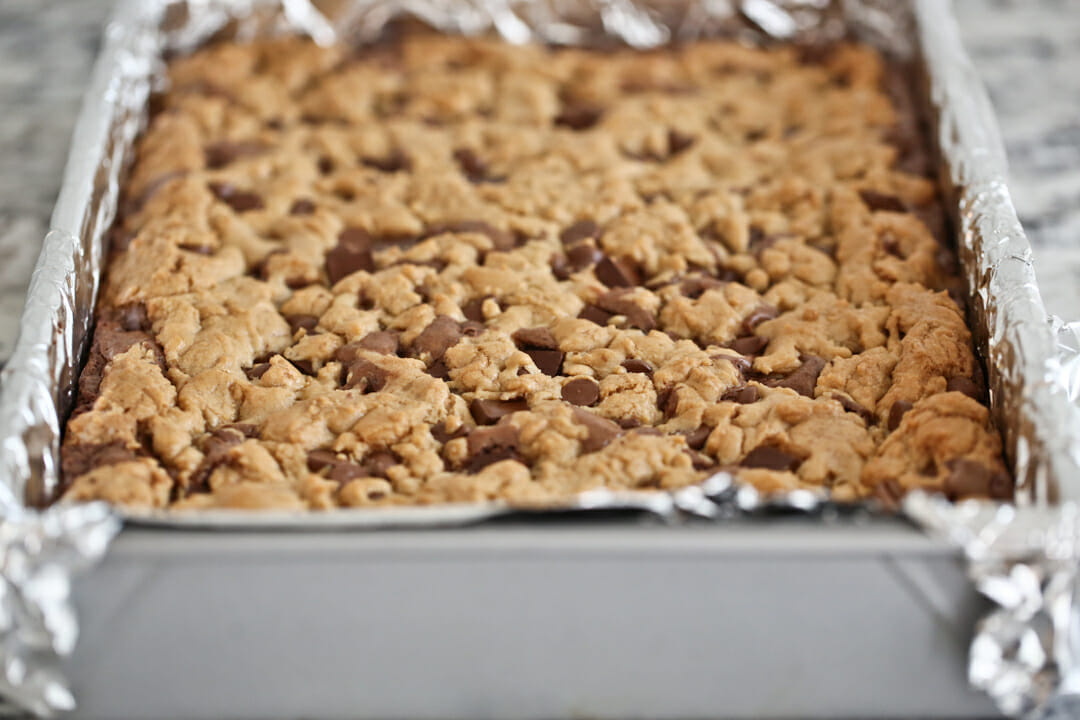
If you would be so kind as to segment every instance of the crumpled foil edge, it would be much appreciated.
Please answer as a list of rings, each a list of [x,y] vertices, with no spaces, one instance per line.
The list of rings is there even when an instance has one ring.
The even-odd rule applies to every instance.
[[[141,128],[143,111],[161,50],[193,48],[233,19],[241,38],[293,28],[321,42],[374,37],[389,20],[405,11],[449,32],[474,33],[493,28],[512,43],[533,40],[579,45],[600,34],[617,36],[633,47],[648,47],[722,31],[745,37],[796,40],[819,33],[842,33],[845,27],[831,11],[839,8],[858,35],[901,56],[912,51],[913,33],[897,31],[895,4],[877,0],[682,0],[653,5],[644,0],[601,0],[580,4],[570,18],[557,3],[510,0],[458,0],[451,10],[436,0],[357,0],[333,23],[308,0],[190,0],[188,21],[161,31],[167,3],[124,0],[111,22],[77,129],[61,195],[31,285],[19,343],[4,373],[0,407],[0,558],[3,576],[0,585],[0,693],[19,707],[43,715],[71,708],[74,701],[54,663],[74,645],[77,628],[67,594],[70,575],[99,559],[122,520],[170,527],[277,526],[302,529],[297,517],[255,518],[224,513],[178,519],[176,515],[118,513],[101,505],[52,507],[42,513],[25,507],[46,499],[56,477],[60,421],[70,407],[76,372],[84,353],[103,260],[103,237],[115,214],[125,153]],[[999,608],[981,622],[972,644],[969,677],[1009,714],[1053,712],[1055,700],[1080,687],[1075,591],[1080,546],[1076,506],[1080,459],[1068,430],[1080,428],[1075,402],[1080,390],[1080,333],[1048,324],[1031,269],[1031,254],[1005,186],[1004,151],[988,100],[964,52],[947,2],[915,0],[916,31],[929,69],[932,107],[937,111],[938,140],[960,212],[961,258],[975,296],[972,310],[984,331],[976,339],[988,361],[992,403],[1021,486],[1017,506],[976,503],[953,504],[917,493],[906,499],[903,511],[927,531],[965,550],[973,582]],[[720,474],[699,486],[668,494],[594,491],[548,511],[636,510],[674,522],[690,518],[715,520],[770,512],[850,513],[808,490],[768,499]],[[489,504],[383,515],[347,514],[305,528],[459,524],[530,510]]]

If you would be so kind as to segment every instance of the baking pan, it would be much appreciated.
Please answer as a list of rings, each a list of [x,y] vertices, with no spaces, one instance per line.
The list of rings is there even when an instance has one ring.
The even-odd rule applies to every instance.
[[[977,717],[1029,711],[1057,698],[1075,669],[1075,581],[1080,532],[1073,501],[1080,496],[1079,412],[1069,399],[1062,359],[1035,288],[1028,247],[1004,187],[1004,158],[991,115],[944,2],[811,1],[706,3],[582,2],[572,11],[550,2],[215,0],[174,4],[125,0],[114,14],[77,130],[52,228],[32,282],[20,341],[5,373],[0,409],[0,539],[5,561],[0,609],[0,693],[15,705],[43,714],[70,709],[83,718],[516,717]],[[946,191],[956,215],[977,343],[987,363],[991,399],[1018,482],[1018,507],[911,496],[904,507],[908,521],[833,508],[806,492],[767,502],[718,478],[711,488],[649,497],[591,494],[566,513],[519,513],[494,505],[301,515],[122,515],[97,505],[32,510],[54,486],[60,430],[86,343],[103,259],[103,239],[115,213],[120,179],[163,53],[192,48],[228,23],[247,36],[283,30],[306,32],[318,40],[371,37],[388,18],[406,11],[452,33],[496,30],[513,41],[530,36],[566,43],[600,29],[637,45],[653,45],[718,26],[755,38],[796,39],[838,26],[898,54],[921,48]],[[346,10],[336,23],[316,9],[330,4]],[[103,556],[100,565],[76,577],[69,597],[68,576]]]

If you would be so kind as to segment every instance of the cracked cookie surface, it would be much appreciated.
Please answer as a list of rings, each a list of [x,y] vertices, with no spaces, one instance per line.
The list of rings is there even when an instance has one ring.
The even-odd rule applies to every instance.
[[[139,143],[112,245],[94,340],[63,444],[63,497],[144,507],[300,509],[492,500],[540,504],[593,488],[670,489],[693,484],[722,469],[766,492],[823,487],[840,501],[875,497],[893,503],[912,487],[963,497],[1012,497],[960,299],[962,286],[942,234],[941,206],[897,71],[866,46],[842,44],[809,58],[794,47],[756,49],[717,40],[652,52],[541,48],[412,32],[369,48],[320,47],[300,39],[213,45],[169,64],[168,85]]]

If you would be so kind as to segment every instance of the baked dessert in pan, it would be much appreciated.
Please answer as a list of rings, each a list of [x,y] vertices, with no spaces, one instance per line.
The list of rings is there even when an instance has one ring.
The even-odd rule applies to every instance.
[[[131,507],[299,509],[498,500],[529,504],[556,501],[592,488],[676,489],[724,470],[765,492],[824,488],[839,502],[872,498],[892,504],[913,487],[942,492],[952,498],[1013,496],[962,305],[963,292],[917,115],[902,71],[865,45],[749,47],[717,39],[657,51],[558,49],[448,36],[412,29],[369,48],[322,47],[298,38],[211,45],[168,65],[168,90],[156,99],[125,190],[91,349],[62,446],[62,500],[102,499]]]

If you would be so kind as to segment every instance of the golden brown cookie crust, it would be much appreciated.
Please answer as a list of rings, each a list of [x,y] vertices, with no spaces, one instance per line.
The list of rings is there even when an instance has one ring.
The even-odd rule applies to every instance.
[[[144,507],[300,509],[493,500],[544,502],[593,488],[668,489],[694,484],[721,468],[766,492],[825,487],[838,500],[897,499],[910,488],[941,490],[951,497],[1012,496],[963,313],[948,293],[960,287],[950,252],[937,239],[940,211],[935,184],[918,170],[921,158],[897,132],[913,125],[908,102],[885,91],[894,71],[867,46],[839,45],[810,62],[793,47],[757,49],[715,40],[657,52],[561,50],[413,32],[370,49],[322,48],[299,38],[212,46],[170,63],[168,89],[141,140],[117,225],[95,338],[63,447],[64,497]]]

